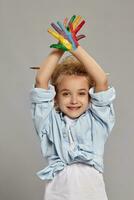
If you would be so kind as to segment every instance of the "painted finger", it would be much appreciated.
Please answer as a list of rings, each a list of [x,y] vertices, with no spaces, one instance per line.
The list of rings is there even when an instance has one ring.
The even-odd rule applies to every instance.
[[[84,20],[77,26],[77,27],[74,31],[76,35],[77,33],[82,27],[85,23],[85,20]]]
[[[77,15],[73,15],[70,20],[68,24],[70,23],[71,23],[75,20],[76,16]],[[67,29],[69,32],[69,24],[67,27]]]
[[[74,19],[75,21],[76,15],[73,15],[70,20],[69,23],[73,23]]]
[[[66,39],[71,43],[72,43],[73,46],[73,41],[71,33],[65,28],[63,24],[58,21],[57,23],[62,30],[63,30],[64,34],[64,38]]]
[[[87,37],[84,35],[80,35],[76,37],[77,39],[78,42],[80,39]]]
[[[65,18],[63,23],[65,28],[67,27],[67,23],[68,19],[67,17]]]
[[[57,23],[63,32],[64,31],[66,34],[67,32],[67,31],[63,24],[61,22],[57,21]]]
[[[73,22],[73,29],[75,29],[80,22],[82,18],[81,16],[77,16]]]
[[[72,48],[72,44],[67,40],[62,37],[60,40],[61,43],[69,50],[73,49]]]
[[[60,35],[59,34],[55,32],[50,29],[47,30],[48,32],[49,33],[55,38],[59,40],[60,39]]]
[[[72,23],[69,23],[69,28],[71,33],[73,33],[73,27]]]
[[[63,24],[58,21],[57,23],[67,37],[68,34],[68,31],[66,29]]]
[[[72,23],[69,23],[70,32],[72,33],[71,35],[72,37],[72,41],[73,47],[75,50],[78,45],[78,43],[76,37],[73,33],[73,27]]]
[[[63,30],[62,30],[57,26],[53,23],[51,23],[51,26],[61,35],[65,38],[68,39],[66,35]]]
[[[60,49],[64,51],[68,51],[68,50],[63,44],[59,43],[60,44],[54,44],[50,45],[50,48],[55,48]]]
[[[62,30],[57,26],[55,25],[57,24],[51,23],[51,25],[60,35],[62,32]]]

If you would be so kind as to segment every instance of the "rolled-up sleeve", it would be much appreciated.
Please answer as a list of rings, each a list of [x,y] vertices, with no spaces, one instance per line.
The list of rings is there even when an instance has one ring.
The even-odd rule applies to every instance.
[[[32,88],[30,92],[30,93],[31,111],[35,129],[41,140],[43,137],[43,135],[47,133],[47,129],[49,122],[49,115],[52,111],[54,107],[54,99],[56,92],[55,94],[55,90],[54,86],[53,86],[49,84],[48,89],[38,88]],[[49,139],[52,140],[51,135],[48,135]]]
[[[115,114],[113,104],[113,100],[115,99],[116,95],[115,88],[109,86],[107,90],[106,91],[94,92],[94,87],[90,88],[89,92],[91,99],[89,110],[91,111],[92,115],[96,121],[98,121],[101,125],[107,129],[107,133],[110,133],[115,123]]]

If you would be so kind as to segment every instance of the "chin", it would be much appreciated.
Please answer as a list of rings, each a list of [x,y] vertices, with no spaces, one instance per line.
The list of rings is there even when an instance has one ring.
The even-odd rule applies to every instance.
[[[77,118],[83,113],[79,114],[74,115],[76,114],[72,115],[66,114],[67,116],[73,119]]]

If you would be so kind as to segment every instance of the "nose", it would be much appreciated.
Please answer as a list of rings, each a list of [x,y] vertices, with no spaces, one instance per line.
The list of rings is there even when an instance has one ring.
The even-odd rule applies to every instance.
[[[71,98],[71,102],[72,104],[76,104],[77,102],[77,96],[76,95],[72,95]]]

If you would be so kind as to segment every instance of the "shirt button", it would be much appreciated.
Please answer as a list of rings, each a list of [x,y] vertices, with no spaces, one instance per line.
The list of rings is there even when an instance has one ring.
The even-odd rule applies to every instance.
[[[63,136],[65,139],[66,135],[66,132],[63,132]]]

